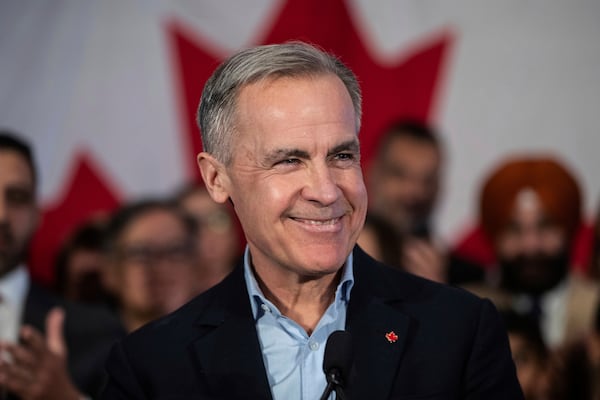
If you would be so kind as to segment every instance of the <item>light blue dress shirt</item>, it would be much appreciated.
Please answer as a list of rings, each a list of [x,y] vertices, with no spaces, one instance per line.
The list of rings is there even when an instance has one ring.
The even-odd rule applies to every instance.
[[[245,278],[268,378],[274,400],[319,400],[326,386],[326,379],[323,370],[324,351],[327,339],[332,332],[345,329],[347,307],[354,282],[352,265],[353,259],[351,252],[344,266],[341,279],[336,291],[334,300],[318,323],[313,333],[309,336],[299,324],[283,315],[272,302],[266,299],[258,285],[251,267],[249,250],[246,248],[244,259]]]

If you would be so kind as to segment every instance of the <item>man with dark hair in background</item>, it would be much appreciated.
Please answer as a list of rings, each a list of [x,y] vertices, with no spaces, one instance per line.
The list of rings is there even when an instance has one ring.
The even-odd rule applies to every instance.
[[[29,241],[36,228],[39,216],[36,200],[37,176],[32,152],[27,143],[10,132],[0,131],[0,392],[9,398],[78,400],[83,397],[82,393],[95,394],[103,382],[104,375],[102,365],[110,345],[122,332],[119,325],[106,310],[82,308],[74,305],[65,304],[31,281],[25,263]]]
[[[387,222],[395,231],[398,238],[397,248],[402,268],[412,273],[439,282],[458,284],[482,280],[484,273],[482,268],[461,258],[445,249],[443,244],[435,236],[432,217],[442,187],[444,162],[443,145],[440,137],[429,125],[413,120],[400,120],[390,125],[384,132],[376,153],[368,172],[369,214]],[[364,238],[359,238],[359,245],[363,243]]]
[[[59,295],[67,300],[94,304],[106,304],[108,300],[107,294],[102,282],[102,274],[106,264],[104,248],[105,240],[105,220],[90,220],[79,226],[62,245],[56,258],[55,267],[55,290]]]

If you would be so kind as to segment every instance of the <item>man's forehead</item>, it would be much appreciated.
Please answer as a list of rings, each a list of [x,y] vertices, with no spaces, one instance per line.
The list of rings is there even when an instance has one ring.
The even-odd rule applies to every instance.
[[[33,174],[30,166],[26,159],[18,152],[10,150],[0,149],[0,181],[4,184],[13,184],[33,186]]]
[[[392,158],[400,156],[409,156],[415,152],[424,153],[434,155],[437,159],[440,155],[439,146],[429,141],[402,135],[390,138],[386,141],[382,142],[382,146],[380,150],[380,157]]]

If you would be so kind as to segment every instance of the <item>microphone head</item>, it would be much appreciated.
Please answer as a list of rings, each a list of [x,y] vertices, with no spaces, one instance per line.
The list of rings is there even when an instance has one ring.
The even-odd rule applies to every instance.
[[[353,361],[353,355],[352,338],[349,332],[339,330],[333,332],[328,338],[325,349],[324,354],[323,368],[329,382],[329,377],[332,372],[336,373],[343,383],[346,381]]]

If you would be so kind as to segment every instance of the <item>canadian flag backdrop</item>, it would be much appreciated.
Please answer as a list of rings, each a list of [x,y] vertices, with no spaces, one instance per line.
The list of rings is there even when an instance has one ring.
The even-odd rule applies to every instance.
[[[444,137],[448,153],[444,190],[436,218],[437,229],[448,242],[468,249],[476,219],[478,191],[484,175],[507,155],[533,152],[557,155],[576,173],[584,190],[586,215],[590,217],[600,201],[600,183],[597,176],[600,141],[598,115],[600,103],[600,2],[551,0],[244,0],[7,0],[0,3],[0,125],[23,133],[35,147],[41,179],[39,193],[44,215],[34,242],[30,265],[35,278],[45,284],[52,280],[52,262],[58,245],[77,224],[98,213],[110,212],[123,202],[149,195],[167,196],[185,182],[199,179],[195,158],[201,143],[193,118],[202,88],[215,66],[232,52],[252,45],[298,39],[312,42],[339,55],[357,74],[364,90],[364,117],[361,135],[364,165],[368,166],[381,128],[397,117],[419,118],[437,126]]]

